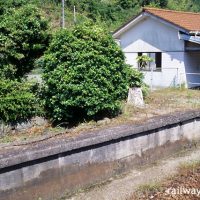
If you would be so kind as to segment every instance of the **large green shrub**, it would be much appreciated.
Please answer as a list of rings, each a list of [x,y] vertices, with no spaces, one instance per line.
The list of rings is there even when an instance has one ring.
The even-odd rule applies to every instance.
[[[120,101],[126,98],[130,79],[130,67],[125,64],[125,58],[122,52],[111,36],[102,29],[96,26],[89,25],[85,26],[77,26],[72,31],[64,30],[58,32],[54,37],[47,52],[44,57],[43,63],[45,87],[44,89],[45,106],[49,117],[55,121],[67,121],[80,117],[78,116],[85,117],[97,116],[100,114],[113,114],[118,112],[120,108]]]
[[[14,80],[7,80],[1,79],[0,82],[0,120],[1,124],[2,122],[6,124],[14,124],[26,121],[35,116],[41,113],[41,110],[38,104],[38,100],[36,96],[31,91],[33,88],[33,83],[21,82]]]
[[[19,9],[12,9],[4,15],[0,23],[0,65],[1,73],[9,71],[10,73],[3,74],[7,78],[16,78],[21,77],[33,69],[35,60],[40,57],[48,45],[49,39],[48,26],[47,22],[41,15],[39,10],[35,7],[31,5],[21,6]],[[13,75],[13,77],[10,76]]]

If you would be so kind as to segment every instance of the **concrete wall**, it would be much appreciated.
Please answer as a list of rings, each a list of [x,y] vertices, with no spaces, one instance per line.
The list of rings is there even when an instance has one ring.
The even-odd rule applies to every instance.
[[[124,125],[92,132],[88,133],[83,133],[76,137],[68,138],[63,137],[29,145],[20,147],[13,147],[0,150],[0,200],[36,200],[40,197],[43,199],[55,199],[61,196],[67,192],[86,187],[105,180],[115,175],[118,175],[126,171],[134,168],[134,166],[140,166],[149,163],[181,149],[188,145],[191,146],[194,140],[199,140],[200,136],[200,111],[189,111],[191,112],[180,113],[154,118],[140,125]]]

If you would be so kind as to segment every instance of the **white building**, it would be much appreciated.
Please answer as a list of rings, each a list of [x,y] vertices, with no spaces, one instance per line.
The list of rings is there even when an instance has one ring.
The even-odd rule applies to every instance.
[[[138,68],[138,64],[136,58],[141,55],[145,54],[153,58],[153,62],[149,63],[145,69],[143,69],[145,76],[145,82],[154,87],[164,87],[177,86],[181,84],[184,84],[189,87],[193,87],[200,86],[200,14],[188,12],[184,12],[151,8],[143,8],[143,11],[139,15],[132,19],[113,33],[114,38],[117,40],[125,54],[127,63],[130,64],[136,68]]]

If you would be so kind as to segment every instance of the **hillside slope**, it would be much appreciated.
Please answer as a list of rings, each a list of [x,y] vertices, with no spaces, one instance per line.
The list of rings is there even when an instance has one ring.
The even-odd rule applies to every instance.
[[[76,10],[76,23],[82,23],[86,21],[92,21],[107,28],[110,32],[114,30],[126,21],[131,17],[139,13],[143,6],[149,6],[165,8],[169,9],[199,12],[200,10],[200,0],[176,0],[178,1],[170,0],[109,0],[65,0],[65,15],[66,27],[68,28],[74,25],[74,5]],[[3,9],[11,8],[20,6],[29,3],[35,4],[35,5],[43,10],[45,17],[49,19],[50,23],[54,30],[60,27],[61,12],[61,0],[4,0],[0,0],[0,15]]]

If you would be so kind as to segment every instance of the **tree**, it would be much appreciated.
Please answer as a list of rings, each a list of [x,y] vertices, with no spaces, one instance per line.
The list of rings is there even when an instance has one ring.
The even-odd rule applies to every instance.
[[[35,60],[42,55],[44,51],[48,45],[50,34],[49,36],[48,29],[48,25],[46,20],[42,16],[37,8],[31,5],[27,5],[17,9],[13,9],[9,12],[5,14],[0,22],[0,64],[1,74],[8,69],[14,77],[10,77],[5,74],[6,78],[18,78],[23,76],[29,72],[33,69]]]
[[[54,37],[43,59],[42,66],[44,69],[44,80],[45,84],[44,91],[45,106],[48,116],[55,122],[67,122],[81,117],[85,118],[90,117],[96,117],[107,114],[116,114],[120,110],[121,100],[126,99],[129,85],[130,75],[130,66],[125,64],[125,58],[119,46],[116,44],[111,35],[101,28],[97,26],[87,25],[77,26],[71,31],[67,30],[60,30]]]

